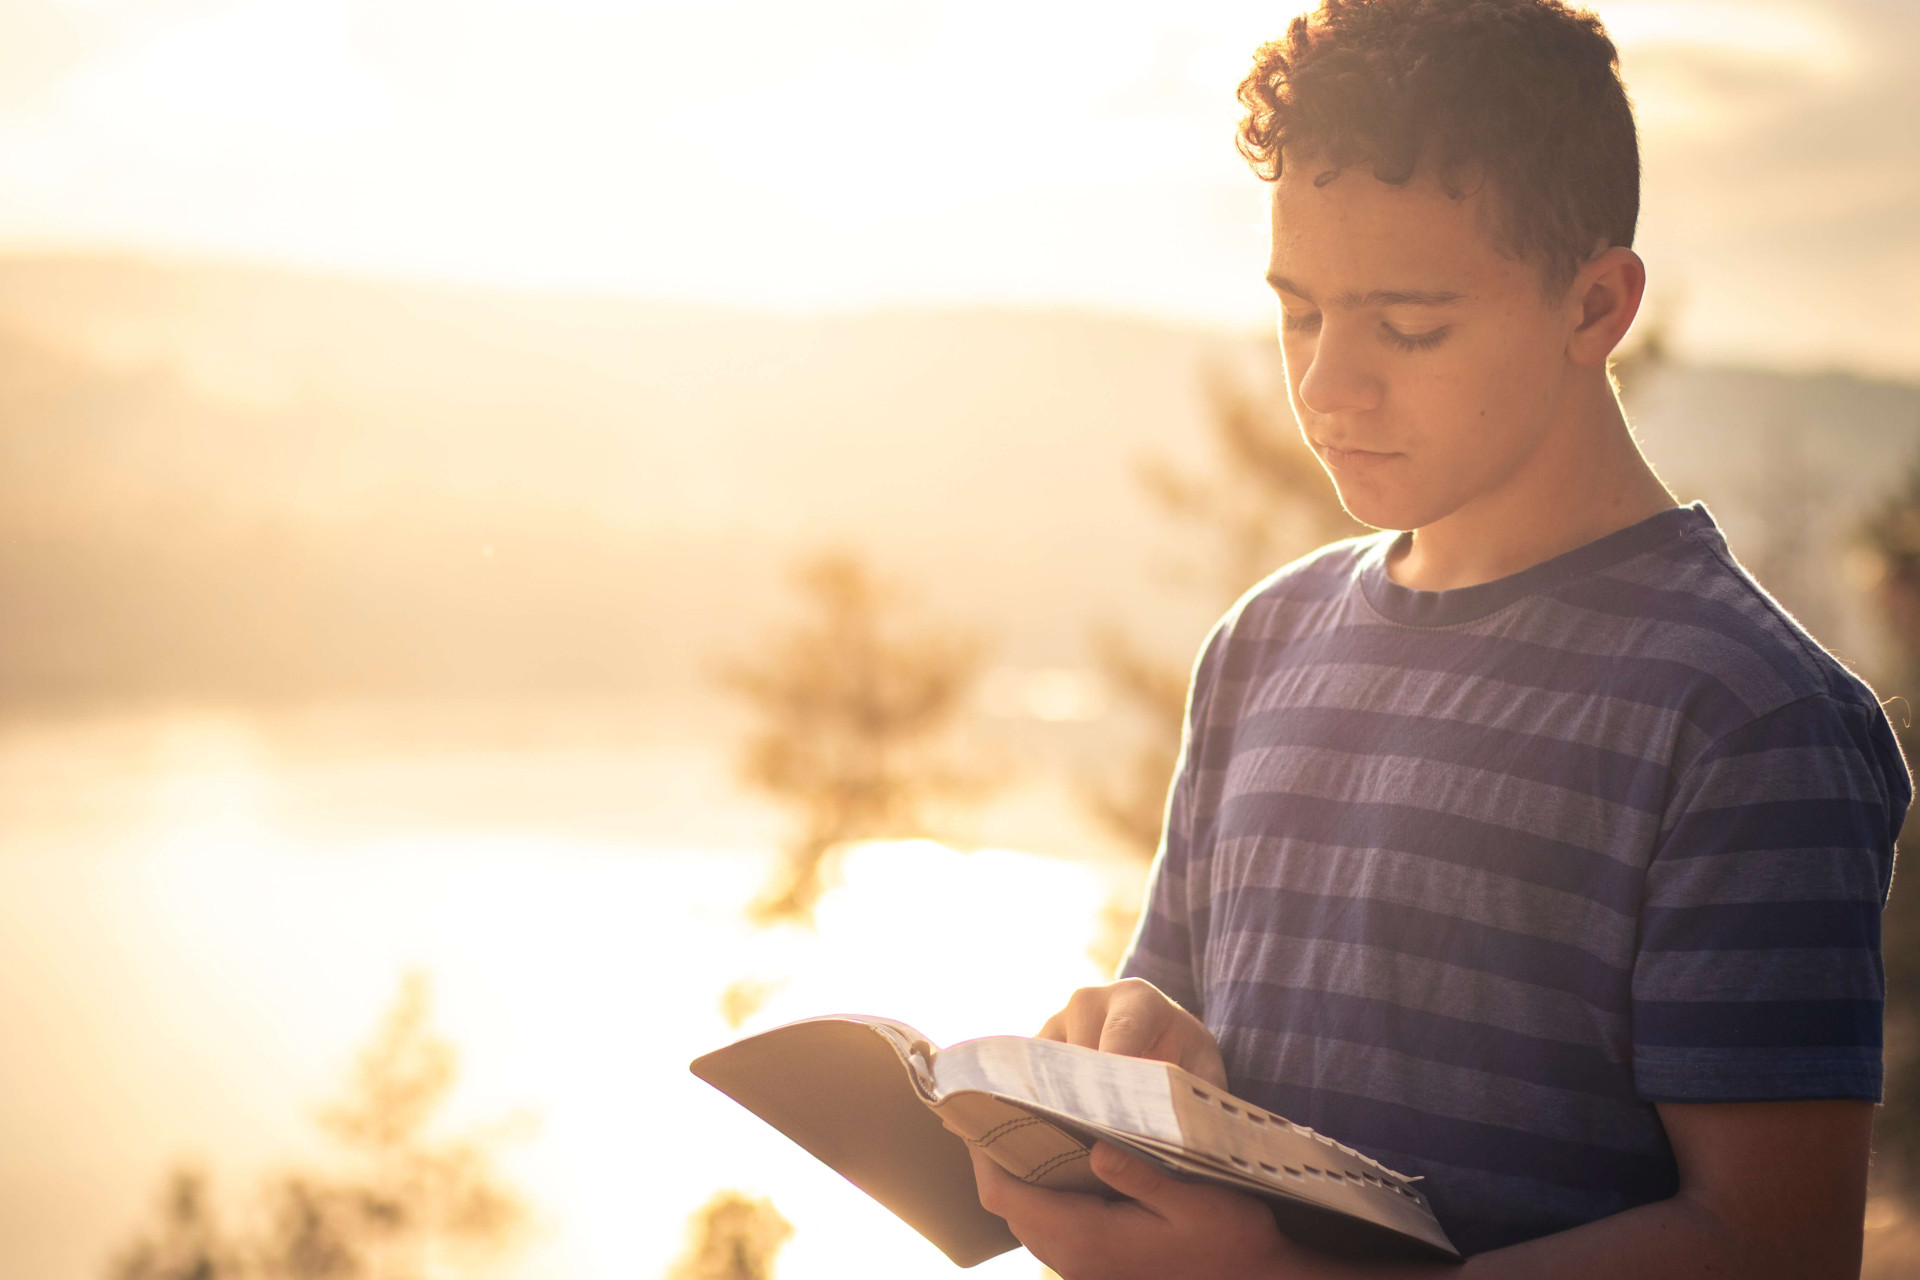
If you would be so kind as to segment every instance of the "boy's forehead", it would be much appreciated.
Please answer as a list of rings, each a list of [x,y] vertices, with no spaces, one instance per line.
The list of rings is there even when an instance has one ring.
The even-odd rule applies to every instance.
[[[1501,251],[1495,243],[1486,193],[1452,196],[1436,178],[1423,174],[1400,186],[1381,182],[1363,164],[1337,170],[1313,157],[1296,164],[1290,155],[1272,189],[1272,249],[1269,277],[1294,282],[1316,294],[1362,294],[1382,290],[1467,291],[1503,287],[1522,265]]]

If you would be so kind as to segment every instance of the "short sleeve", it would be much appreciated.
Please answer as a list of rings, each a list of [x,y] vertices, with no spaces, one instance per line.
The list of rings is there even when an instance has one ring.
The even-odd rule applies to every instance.
[[[1217,628],[1197,661],[1187,697],[1181,748],[1168,797],[1160,844],[1152,862],[1141,916],[1118,972],[1121,977],[1138,977],[1150,982],[1197,1017],[1204,1017],[1204,998],[1195,960],[1198,953],[1196,926],[1205,914],[1194,910],[1192,878],[1195,794],[1202,765],[1202,728],[1225,631]]]
[[[1675,788],[1648,876],[1631,991],[1636,1091],[1648,1101],[1686,1102],[1880,1098],[1883,985],[1879,919],[1891,877],[1894,844],[1912,792],[1898,746],[1879,707],[1820,694],[1788,704],[1722,737],[1690,766]]]

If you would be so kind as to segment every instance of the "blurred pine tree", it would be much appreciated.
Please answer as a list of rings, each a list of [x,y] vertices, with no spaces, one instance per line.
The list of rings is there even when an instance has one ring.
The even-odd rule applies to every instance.
[[[1885,1102],[1876,1117],[1874,1151],[1892,1164],[1876,1171],[1898,1183],[1908,1196],[1920,1200],[1920,885],[1903,888],[1897,859],[1895,884],[1882,916],[1882,946],[1886,977]],[[1920,462],[1914,463],[1900,488],[1863,521],[1854,578],[1871,591],[1890,638],[1895,669],[1881,674],[1880,689],[1892,692],[1886,708],[1910,767],[1920,746],[1920,729],[1915,726],[1911,700],[1920,690]]]
[[[776,1255],[793,1233],[792,1226],[769,1200],[751,1198],[735,1190],[718,1192],[690,1221],[688,1250],[667,1274],[667,1280],[772,1280]]]
[[[1277,344],[1264,343],[1252,369],[1220,359],[1202,368],[1202,386],[1209,412],[1208,464],[1198,471],[1161,456],[1142,461],[1139,482],[1162,512],[1199,542],[1199,549],[1176,568],[1176,581],[1221,609],[1279,566],[1327,542],[1362,532],[1364,528],[1347,516],[1325,472],[1301,436],[1287,396],[1285,374]],[[1109,625],[1095,630],[1095,663],[1139,728],[1120,775],[1090,778],[1083,789],[1092,813],[1141,860],[1150,858],[1158,845],[1166,794],[1178,756],[1191,654],[1172,661],[1145,653],[1123,629]]]
[[[983,647],[978,637],[939,622],[914,618],[898,588],[882,580],[859,555],[842,552],[821,555],[799,566],[794,577],[806,617],[761,646],[756,661],[735,659],[720,670],[720,681],[748,705],[759,723],[742,748],[738,767],[745,782],[788,808],[798,818],[783,869],[751,910],[760,922],[808,919],[819,893],[824,862],[835,850],[855,840],[926,835],[929,808],[938,801],[977,798],[988,786],[986,775],[958,767],[941,752],[941,740],[963,709],[980,672]]]
[[[457,1079],[457,1051],[430,1026],[431,998],[425,977],[410,974],[371,1042],[362,1050],[344,1100],[321,1115],[321,1124],[347,1151],[346,1168],[293,1172],[269,1183],[262,1191],[262,1212],[252,1227],[228,1236],[215,1218],[205,1177],[185,1168],[169,1173],[157,1226],[142,1235],[109,1266],[109,1280],[429,1280],[501,1261],[518,1245],[528,1212],[520,1196],[493,1168],[493,1143],[485,1137],[439,1135],[435,1122]]]
[[[184,1165],[168,1172],[157,1204],[159,1223],[137,1239],[112,1261],[108,1273],[112,1280],[242,1280],[247,1274],[240,1246],[225,1234],[214,1212],[208,1177],[201,1171]]]
[[[1342,508],[1330,480],[1302,437],[1289,402],[1284,368],[1277,345],[1262,343],[1253,369],[1221,359],[1203,367],[1202,384],[1209,412],[1208,462],[1204,471],[1187,468],[1159,455],[1140,464],[1140,483],[1164,514],[1200,543],[1198,548],[1173,574],[1179,586],[1203,594],[1217,611],[1285,563],[1325,543],[1365,531]],[[1081,789],[1089,810],[1142,864],[1151,859],[1160,841],[1166,797],[1179,756],[1191,655],[1165,659],[1145,652],[1123,628],[1107,625],[1094,630],[1094,663],[1137,730],[1119,770],[1085,777]],[[1121,958],[1137,917],[1138,901],[1116,898],[1108,904],[1089,956],[1103,969],[1111,971]]]

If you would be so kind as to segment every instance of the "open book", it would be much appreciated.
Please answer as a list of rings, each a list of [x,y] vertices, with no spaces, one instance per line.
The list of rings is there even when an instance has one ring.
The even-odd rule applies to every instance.
[[[1459,1258],[1414,1182],[1359,1153],[1231,1096],[1173,1065],[1020,1036],[982,1038],[937,1049],[914,1029],[887,1019],[847,1015],[803,1020],[754,1035],[693,1061],[692,1071],[785,1134],[907,1222],[961,1266],[970,1266],[1018,1246],[1002,1220],[980,1207],[966,1145],[970,1142],[1020,1179],[1046,1188],[1115,1196],[1088,1166],[1091,1143],[1105,1141],[1174,1176],[1250,1193],[1267,1199],[1283,1232],[1305,1244],[1353,1255]]]

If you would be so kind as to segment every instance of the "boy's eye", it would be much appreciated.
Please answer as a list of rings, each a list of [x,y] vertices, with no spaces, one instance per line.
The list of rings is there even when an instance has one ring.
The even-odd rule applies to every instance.
[[[1428,349],[1436,345],[1445,338],[1450,331],[1451,325],[1443,325],[1423,333],[1409,334],[1396,329],[1383,321],[1382,326],[1383,335],[1390,344],[1402,350],[1413,351]]]
[[[1317,331],[1321,322],[1320,312],[1297,314],[1282,310],[1281,326],[1284,331],[1306,333]]]

